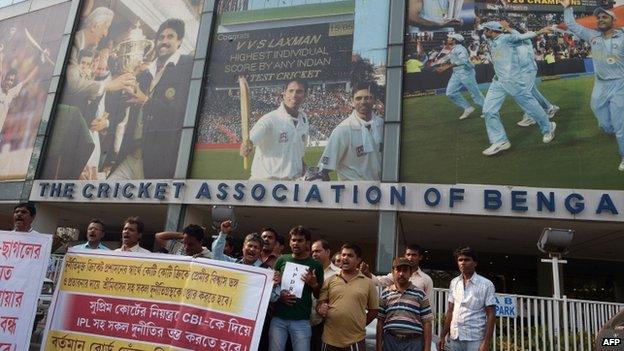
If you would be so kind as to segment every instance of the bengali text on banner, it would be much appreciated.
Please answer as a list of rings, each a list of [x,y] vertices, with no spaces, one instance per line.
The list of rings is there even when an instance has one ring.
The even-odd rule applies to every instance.
[[[42,350],[150,351],[165,350],[199,350],[251,351],[257,348],[273,285],[273,274],[271,270],[244,265],[184,256],[157,254],[147,254],[77,250],[72,249],[66,256],[58,287],[54,297]]]
[[[50,255],[52,240],[52,236],[38,233],[24,233],[0,231],[0,351],[10,351],[27,350],[29,346],[38,300]]]

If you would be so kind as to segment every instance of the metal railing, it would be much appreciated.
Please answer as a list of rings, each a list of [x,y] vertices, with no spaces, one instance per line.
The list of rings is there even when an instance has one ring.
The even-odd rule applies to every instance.
[[[46,273],[46,278],[52,280],[56,286],[57,281],[58,281],[62,266],[63,262],[64,255],[54,254],[50,255],[50,259]]]
[[[517,312],[516,317],[498,317],[493,339],[493,351],[590,351],[595,348],[594,343],[596,335],[604,324],[617,313],[624,308],[624,304],[594,301],[567,299],[565,296],[561,299],[520,295],[504,295],[515,297],[517,302]],[[449,290],[435,288],[432,299],[432,305],[437,316],[437,321],[434,325],[434,335],[441,335],[443,315],[446,311]]]

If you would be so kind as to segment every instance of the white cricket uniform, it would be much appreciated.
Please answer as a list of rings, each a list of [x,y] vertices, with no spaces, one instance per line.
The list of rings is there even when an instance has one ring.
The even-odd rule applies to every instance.
[[[295,118],[288,114],[282,103],[280,107],[262,116],[250,131],[250,139],[256,148],[251,168],[251,179],[293,180],[302,176],[303,170],[303,159],[309,138],[309,122],[305,113],[299,111],[295,126]]]
[[[1,132],[7,116],[9,111],[10,105],[14,98],[18,96],[23,86],[23,81],[7,91],[6,94],[0,87],[0,132]]]
[[[319,163],[319,169],[332,170],[336,171],[340,180],[381,180],[381,172],[383,125],[383,119],[374,113],[370,122],[370,129],[365,126],[365,122],[357,116],[354,110],[351,115],[340,123],[332,132]],[[373,145],[373,150],[369,152],[365,152],[364,137],[370,138]],[[374,134],[378,136],[375,141]]]

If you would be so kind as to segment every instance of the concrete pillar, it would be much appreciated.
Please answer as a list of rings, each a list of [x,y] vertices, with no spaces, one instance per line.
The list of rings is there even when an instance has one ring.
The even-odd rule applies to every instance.
[[[382,211],[379,213],[378,236],[377,250],[376,271],[379,272],[390,272],[392,267],[392,260],[397,254],[397,212],[393,211]]]
[[[37,211],[35,219],[33,223],[33,229],[41,233],[50,234],[54,234],[59,223],[58,221],[60,212],[60,210],[55,206],[43,203],[37,203],[36,205]]]
[[[191,224],[204,225],[209,225],[208,220],[208,216],[203,212],[196,206],[189,206],[187,205],[185,209],[183,224],[184,227]]]

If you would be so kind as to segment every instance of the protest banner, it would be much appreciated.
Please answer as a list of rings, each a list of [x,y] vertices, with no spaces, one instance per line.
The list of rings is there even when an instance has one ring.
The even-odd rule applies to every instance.
[[[144,351],[177,349],[188,350],[215,350],[248,351],[257,349],[273,285],[273,274],[271,270],[231,263],[181,256],[157,254],[130,254],[118,252],[91,252],[71,248],[66,257],[46,328],[42,350],[71,350]]]
[[[42,284],[51,251],[52,236],[36,233],[21,233],[0,231],[0,350],[7,351],[27,350],[29,343],[37,306],[37,300],[41,291]]]

